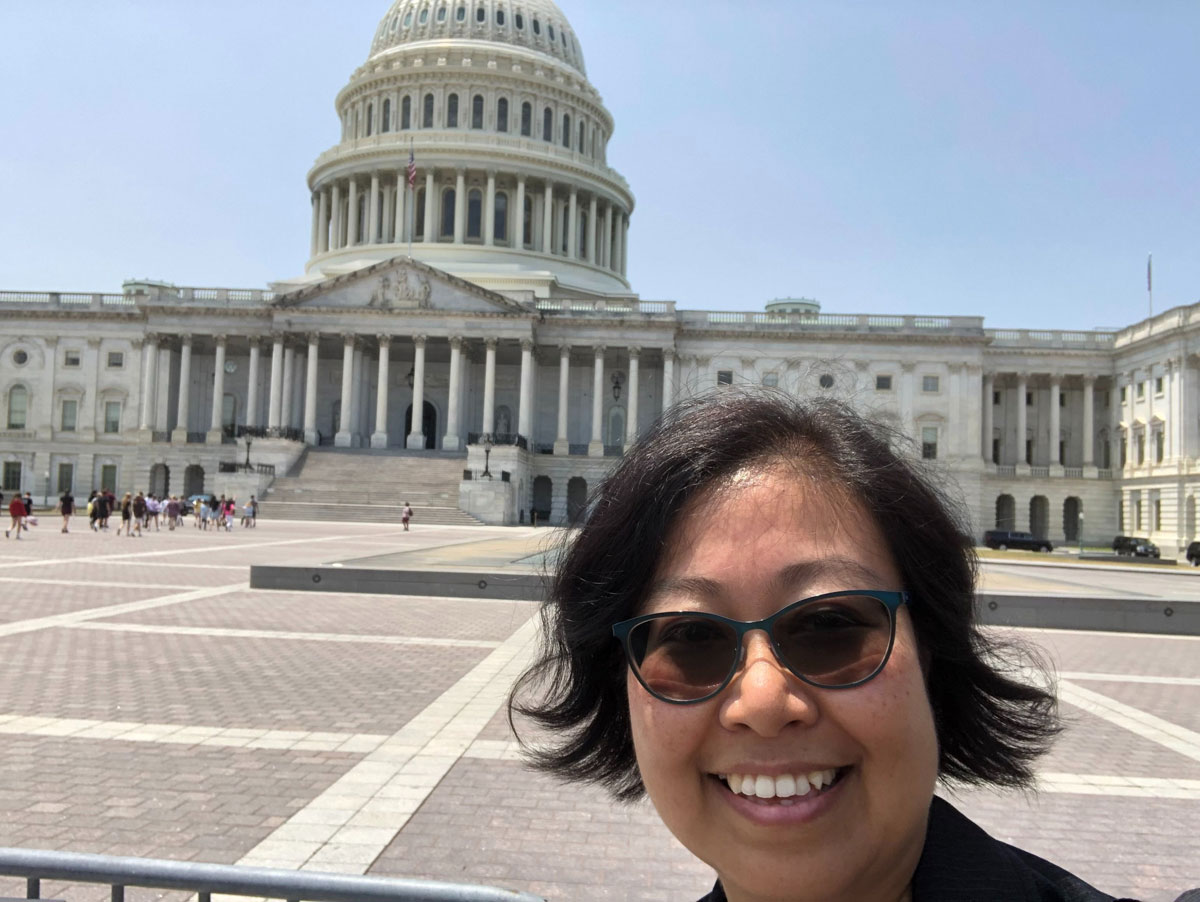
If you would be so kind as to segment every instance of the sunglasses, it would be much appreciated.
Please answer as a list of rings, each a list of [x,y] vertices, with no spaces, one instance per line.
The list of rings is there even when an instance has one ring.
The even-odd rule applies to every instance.
[[[743,622],[707,612],[662,612],[639,616],[613,625],[612,632],[622,645],[634,675],[650,694],[666,703],[683,704],[703,702],[719,694],[730,683],[744,656],[744,637],[749,631],[765,630],[778,661],[803,682],[820,688],[843,689],[861,685],[876,676],[888,662],[894,644],[896,613],[900,605],[911,601],[906,591],[850,590],[819,595],[792,603],[766,619]]]

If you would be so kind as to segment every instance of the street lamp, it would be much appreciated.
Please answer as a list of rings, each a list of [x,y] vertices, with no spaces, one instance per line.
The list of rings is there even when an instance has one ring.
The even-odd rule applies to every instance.
[[[250,451],[252,442],[251,438],[247,433],[246,438],[246,450],[245,469],[250,470]]]
[[[490,479],[493,478],[490,472],[490,455],[493,445],[492,439],[490,433],[484,436],[485,464],[485,468],[481,476],[485,476]]]
[[[1083,535],[1084,513],[1080,509],[1077,520],[1078,526],[1077,526],[1079,538],[1079,553],[1082,558],[1083,551]]]

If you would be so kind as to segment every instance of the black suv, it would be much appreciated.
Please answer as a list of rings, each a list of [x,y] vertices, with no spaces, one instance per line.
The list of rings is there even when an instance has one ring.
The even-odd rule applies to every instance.
[[[992,549],[1005,550],[1009,548],[1037,551],[1050,552],[1053,546],[1049,540],[1038,538],[1027,532],[998,530],[989,530],[984,533],[983,542],[985,546]]]
[[[1200,542],[1191,542],[1186,549],[1186,560],[1193,566],[1200,566]]]
[[[1160,550],[1156,545],[1145,538],[1118,535],[1114,538],[1112,546],[1114,552],[1119,555],[1153,558],[1158,559],[1160,555]]]

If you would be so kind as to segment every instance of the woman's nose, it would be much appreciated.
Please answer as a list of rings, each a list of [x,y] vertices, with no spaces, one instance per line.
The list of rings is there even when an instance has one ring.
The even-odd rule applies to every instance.
[[[752,631],[745,636],[740,667],[723,696],[720,717],[723,725],[730,729],[748,728],[763,736],[774,736],[792,724],[812,725],[819,716],[816,689],[800,681],[777,657],[765,631]]]

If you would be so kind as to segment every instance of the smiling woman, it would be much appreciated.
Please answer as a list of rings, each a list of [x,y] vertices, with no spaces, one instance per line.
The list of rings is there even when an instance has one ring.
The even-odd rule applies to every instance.
[[[546,647],[514,691],[510,709],[531,716],[554,737],[530,752],[536,764],[567,779],[602,783],[620,800],[648,796],[669,829],[720,877],[707,900],[880,900],[1111,900],[1049,862],[994,840],[933,793],[937,781],[1024,787],[1032,783],[1032,764],[1059,731],[1053,695],[1007,676],[1017,665],[1035,666],[1020,649],[998,646],[975,627],[973,544],[919,466],[896,452],[897,438],[834,401],[801,402],[774,392],[726,393],[680,404],[626,458],[593,498],[581,529],[568,541],[546,610]]]

